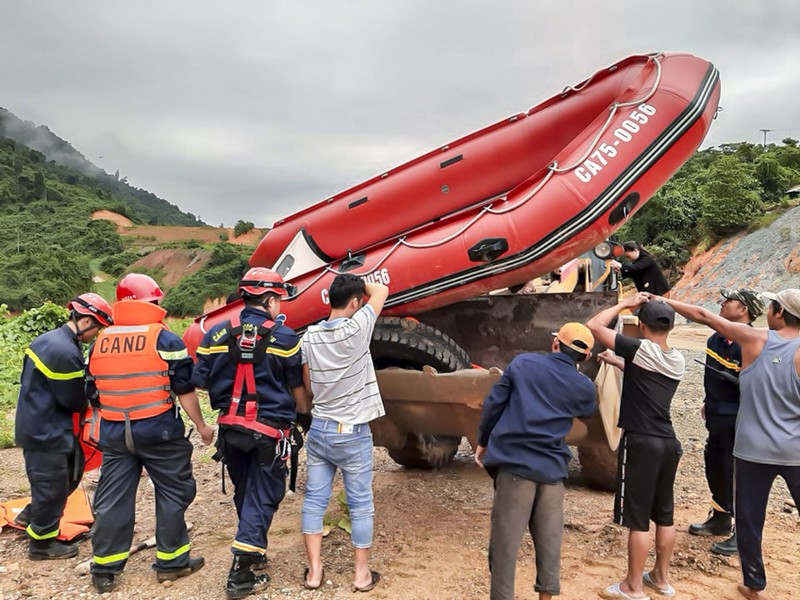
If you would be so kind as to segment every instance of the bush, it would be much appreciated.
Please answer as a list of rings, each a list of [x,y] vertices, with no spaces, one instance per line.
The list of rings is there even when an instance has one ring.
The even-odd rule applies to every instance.
[[[104,272],[117,277],[121,276],[131,264],[138,260],[139,255],[131,251],[127,251],[104,258],[100,263],[100,269]]]
[[[23,253],[0,257],[0,297],[13,310],[23,310],[30,307],[41,305],[48,300],[63,305],[79,294],[92,290],[92,274],[88,256],[57,250],[41,250],[37,253]]]
[[[120,253],[124,250],[121,237],[117,232],[116,227],[112,222],[105,220],[91,220],[88,224],[85,232],[81,237],[81,249],[86,253],[94,257],[100,257]]]
[[[240,220],[235,224],[234,231],[234,236],[239,238],[239,236],[250,232],[254,227],[254,223],[248,221]]]

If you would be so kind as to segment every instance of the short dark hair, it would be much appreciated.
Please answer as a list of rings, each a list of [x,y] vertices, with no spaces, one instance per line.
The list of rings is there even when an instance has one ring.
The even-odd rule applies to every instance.
[[[364,296],[365,290],[365,282],[361,277],[351,274],[339,274],[334,279],[329,289],[329,299],[331,307],[335,309],[341,309],[345,307],[350,300],[354,297],[360,300]]]
[[[776,300],[772,300],[771,303],[773,314],[777,314],[779,310],[783,309],[783,313],[782,317],[787,326],[794,327],[800,326],[800,318],[790,313]]]
[[[559,352],[563,353],[569,357],[577,363],[585,360],[588,358],[588,354],[581,353],[567,346],[558,339],[559,347]]]
[[[280,295],[272,292],[267,292],[258,296],[247,293],[242,293],[241,297],[244,301],[246,307],[266,307],[271,299],[276,298],[280,299]]]

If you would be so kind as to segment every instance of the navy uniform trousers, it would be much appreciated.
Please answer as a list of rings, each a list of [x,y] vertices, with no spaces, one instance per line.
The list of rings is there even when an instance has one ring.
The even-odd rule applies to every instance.
[[[64,451],[23,449],[25,466],[31,489],[31,502],[27,510],[29,525],[27,530],[31,539],[42,540],[56,537],[59,532],[59,525],[68,497],[78,486],[82,478],[84,467],[84,457],[78,446],[77,438],[74,446],[79,450]]]
[[[184,438],[148,445],[137,444],[131,453],[122,439],[109,444],[101,438],[103,457],[101,476],[95,496],[96,527],[93,537],[93,556],[92,573],[119,573],[124,569],[132,542],[135,519],[136,492],[144,466],[154,486],[156,507],[156,561],[153,568],[160,571],[186,568],[189,564],[190,543],[184,516],[186,510],[196,496],[196,485],[192,472],[191,458],[193,449],[191,443]]]
[[[704,452],[705,469],[706,477],[714,503],[725,512],[732,513],[733,509],[733,500],[734,462],[733,451],[735,439],[736,415],[719,415],[706,413],[706,426],[708,434]]]
[[[223,439],[223,448],[224,460],[234,488],[234,502],[239,520],[236,536],[231,548],[233,554],[265,555],[267,546],[267,535],[274,516],[285,495],[287,469],[284,462],[279,458],[275,460],[275,440],[264,437],[257,441],[252,435],[229,430],[221,429],[219,434]]]

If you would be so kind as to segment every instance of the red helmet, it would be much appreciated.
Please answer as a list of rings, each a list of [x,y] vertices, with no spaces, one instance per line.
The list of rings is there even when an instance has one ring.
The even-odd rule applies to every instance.
[[[248,270],[239,283],[239,293],[254,296],[260,296],[266,293],[271,292],[283,297],[288,296],[288,286],[279,274],[269,269],[256,267]]]
[[[112,315],[112,307],[106,300],[96,293],[84,293],[75,298],[67,305],[67,309],[83,316],[94,317],[102,326],[109,326],[113,324]]]
[[[156,281],[148,275],[136,273],[131,273],[122,278],[118,284],[116,290],[116,297],[117,301],[124,300],[136,300],[148,302],[158,301],[162,299],[164,295],[161,289]]]

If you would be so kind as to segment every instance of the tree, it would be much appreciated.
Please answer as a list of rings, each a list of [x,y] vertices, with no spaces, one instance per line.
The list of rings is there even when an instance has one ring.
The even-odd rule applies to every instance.
[[[750,224],[754,217],[761,213],[762,206],[760,195],[761,189],[758,181],[751,173],[751,169],[731,155],[724,155],[711,165],[708,171],[706,181],[701,188],[705,198],[702,213],[702,221],[714,234],[721,235],[740,230]]]
[[[38,171],[34,174],[33,191],[33,195],[34,199],[41,199],[45,196],[46,192],[46,187],[44,177],[40,171]]]
[[[757,159],[755,166],[755,174],[761,186],[763,195],[762,200],[768,203],[772,203],[783,197],[785,190],[792,184],[792,171],[786,167],[783,167],[775,157],[769,154],[765,154]]]

